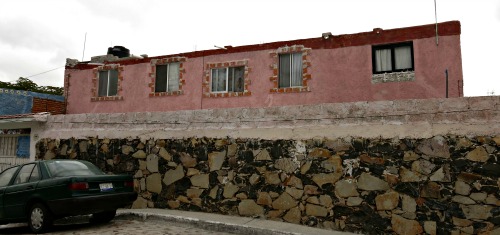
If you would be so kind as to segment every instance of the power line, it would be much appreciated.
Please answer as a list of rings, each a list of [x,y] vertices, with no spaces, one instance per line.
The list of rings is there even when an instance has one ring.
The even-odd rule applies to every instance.
[[[59,67],[46,71],[36,74],[25,77],[26,78],[28,78],[36,76],[50,72],[64,67],[66,66],[64,65]]]

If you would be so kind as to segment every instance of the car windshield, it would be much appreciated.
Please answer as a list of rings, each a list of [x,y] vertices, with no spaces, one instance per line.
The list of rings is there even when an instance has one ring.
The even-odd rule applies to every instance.
[[[55,161],[50,161],[46,163],[49,171],[52,177],[75,176],[101,175],[106,174],[90,162],[82,161],[77,161],[53,160]]]

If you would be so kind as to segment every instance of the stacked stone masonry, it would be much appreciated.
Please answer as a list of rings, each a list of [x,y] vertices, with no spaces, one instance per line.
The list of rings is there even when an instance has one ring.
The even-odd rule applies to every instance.
[[[313,138],[300,140],[282,139],[269,140],[252,138],[222,138],[142,139],[131,138],[119,139],[94,138],[42,139],[37,144],[37,158],[42,159],[65,158],[89,160],[108,173],[127,173],[135,176],[135,188],[140,195],[132,208],[164,208],[256,217],[329,229],[375,234],[498,234],[500,223],[500,164],[500,135],[484,136],[439,135],[428,138],[372,138],[350,137],[330,139],[326,138]]]

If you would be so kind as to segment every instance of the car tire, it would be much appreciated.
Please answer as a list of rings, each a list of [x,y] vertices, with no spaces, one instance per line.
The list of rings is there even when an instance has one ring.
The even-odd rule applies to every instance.
[[[28,224],[31,230],[35,233],[43,233],[47,231],[52,225],[53,221],[52,215],[51,213],[45,205],[40,203],[37,203],[33,205],[29,211],[28,218]]]
[[[115,216],[116,214],[116,210],[111,210],[113,211],[107,211],[93,214],[90,220],[90,222],[96,224],[103,223],[107,223],[112,220]]]

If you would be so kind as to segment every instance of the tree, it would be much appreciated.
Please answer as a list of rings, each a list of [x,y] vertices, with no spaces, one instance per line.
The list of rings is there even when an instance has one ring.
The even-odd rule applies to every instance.
[[[41,93],[57,95],[63,95],[64,90],[62,87],[44,86],[39,86],[35,83],[29,79],[27,78],[20,77],[15,83],[3,82],[0,81],[0,88],[12,89],[17,90],[22,90]]]
[[[39,90],[39,86],[35,83],[29,79],[27,78],[20,77],[16,82],[16,87],[17,85],[18,90],[23,90],[36,92]]]
[[[8,82],[4,82],[0,81],[0,88],[13,89],[14,89],[14,85]]]
[[[64,91],[65,90],[61,87],[46,86],[42,86],[40,87],[38,92],[42,93],[58,95],[63,95]]]

